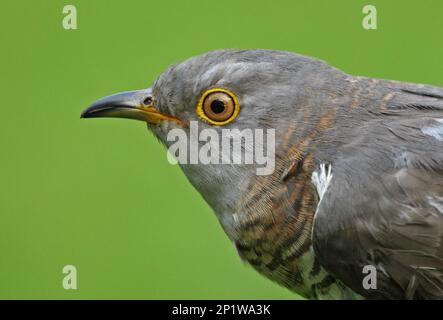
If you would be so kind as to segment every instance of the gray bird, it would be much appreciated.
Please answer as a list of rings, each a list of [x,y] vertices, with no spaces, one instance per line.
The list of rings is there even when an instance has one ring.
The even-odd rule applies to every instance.
[[[199,130],[211,129],[223,136],[223,129],[275,130],[275,167],[271,174],[257,175],[258,163],[179,163],[185,175],[212,208],[225,232],[235,245],[240,256],[262,274],[308,299],[443,299],[443,89],[431,86],[352,76],[334,68],[319,60],[287,52],[264,50],[220,50],[203,54],[171,67],[159,76],[151,88],[112,95],[94,103],[82,113],[82,118],[105,117],[120,117],[146,121],[149,129],[168,149],[174,144],[167,136],[174,128],[190,134],[190,123],[197,122]],[[227,149],[233,147],[231,135]]]

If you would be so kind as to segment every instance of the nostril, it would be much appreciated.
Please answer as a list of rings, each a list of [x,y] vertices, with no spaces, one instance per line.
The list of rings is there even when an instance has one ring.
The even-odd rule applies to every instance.
[[[151,96],[146,97],[143,101],[143,103],[145,106],[149,106],[152,105],[153,99]]]

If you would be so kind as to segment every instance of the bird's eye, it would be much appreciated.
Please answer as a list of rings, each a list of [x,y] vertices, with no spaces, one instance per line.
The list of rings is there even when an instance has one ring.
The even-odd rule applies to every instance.
[[[207,90],[201,97],[196,110],[197,114],[202,118],[208,122],[215,125],[225,125],[235,119],[239,112],[239,105],[235,95],[231,92],[225,89],[217,88]]]
[[[148,96],[144,99],[143,104],[146,106],[151,106],[153,102],[153,100],[152,96]]]

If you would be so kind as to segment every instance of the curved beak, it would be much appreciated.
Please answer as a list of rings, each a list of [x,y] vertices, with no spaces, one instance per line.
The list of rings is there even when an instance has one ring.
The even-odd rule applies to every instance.
[[[182,121],[174,116],[162,113],[154,106],[154,100],[151,89],[145,89],[141,90],[129,91],[108,96],[98,100],[92,104],[81,113],[81,118],[95,118],[100,117],[123,118],[139,120],[154,124],[164,121],[173,121],[183,126],[184,125]]]

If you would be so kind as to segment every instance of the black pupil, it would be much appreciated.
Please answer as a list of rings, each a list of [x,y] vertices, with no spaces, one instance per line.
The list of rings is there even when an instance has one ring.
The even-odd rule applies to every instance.
[[[152,102],[152,97],[146,97],[144,101],[143,102],[144,105],[150,105]]]
[[[222,113],[224,111],[225,107],[224,102],[220,100],[215,100],[211,102],[211,110],[216,114]]]

